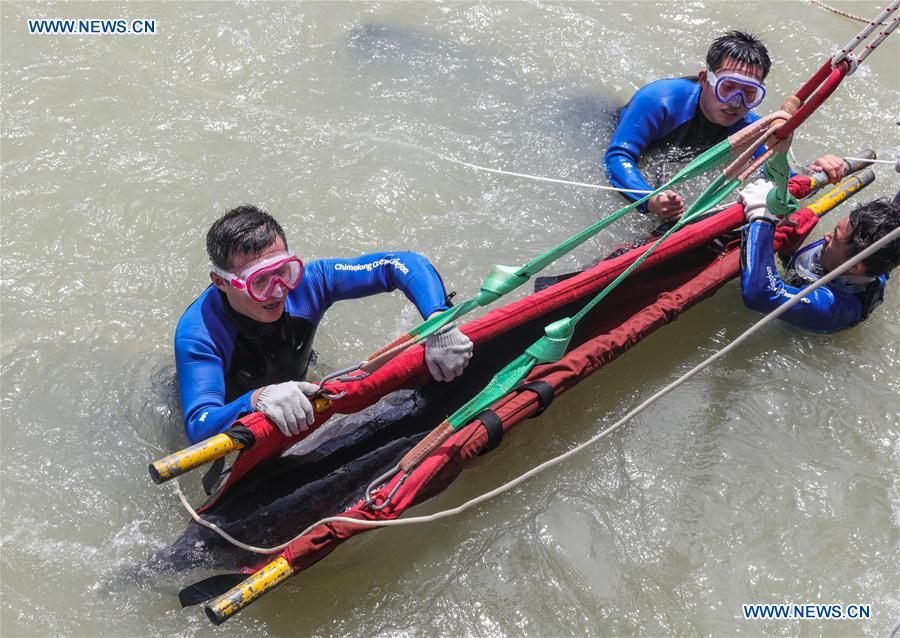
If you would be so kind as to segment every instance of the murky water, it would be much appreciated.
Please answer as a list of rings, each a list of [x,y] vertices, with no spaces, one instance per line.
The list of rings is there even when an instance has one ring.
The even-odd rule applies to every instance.
[[[204,233],[215,216],[239,203],[257,203],[280,218],[296,251],[307,258],[350,255],[385,248],[411,248],[430,255],[451,287],[467,297],[493,263],[520,263],[621,205],[616,195],[493,176],[444,161],[435,154],[511,170],[597,183],[615,109],[647,80],[696,72],[709,40],[726,28],[745,27],[764,36],[777,63],[769,81],[771,96],[787,95],[860,26],[805,3],[340,3],[2,4],[2,576],[3,635],[439,635],[668,635],[672,634],[885,635],[900,614],[900,428],[899,286],[893,282],[886,302],[864,326],[829,337],[775,325],[588,453],[479,510],[439,524],[364,534],[218,630],[197,609],[179,610],[176,594],[192,575],[150,582],[121,581],[121,574],[178,535],[187,521],[171,491],[150,484],[145,466],[157,451],[183,445],[170,341],[179,314],[206,283]],[[419,512],[436,511],[481,493],[587,438],[753,323],[733,284],[558,401],[544,417],[528,422]],[[870,147],[891,158],[898,152],[898,36],[869,60],[801,130],[793,146],[799,160]],[[321,328],[316,346],[334,364],[354,361],[415,320],[397,295],[335,306]],[[753,622],[739,619],[744,602],[871,603],[871,621]],[[151,36],[28,36],[27,18],[154,17],[158,32]],[[651,226],[638,216],[624,221],[559,265],[562,271]],[[894,193],[899,179],[888,166],[862,198]],[[875,15],[880,3],[834,1],[854,14]]]

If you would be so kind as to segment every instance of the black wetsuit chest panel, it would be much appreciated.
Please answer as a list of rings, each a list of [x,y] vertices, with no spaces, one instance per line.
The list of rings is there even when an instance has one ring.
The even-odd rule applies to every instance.
[[[300,381],[305,379],[312,352],[312,344],[316,327],[303,318],[283,313],[280,319],[272,323],[261,323],[239,314],[233,310],[223,295],[223,304],[238,330],[235,340],[234,349],[225,377],[226,391],[225,401],[229,402],[248,392],[267,385],[293,380]]]
[[[652,146],[656,147],[661,146],[667,147],[671,146],[705,150],[724,140],[728,135],[728,128],[714,123],[707,119],[703,114],[698,104],[693,117],[674,129],[667,135],[655,141]]]
[[[883,302],[884,294],[884,287],[877,281],[870,284],[863,292],[857,295],[862,305],[862,309],[860,322],[866,320],[871,313]]]

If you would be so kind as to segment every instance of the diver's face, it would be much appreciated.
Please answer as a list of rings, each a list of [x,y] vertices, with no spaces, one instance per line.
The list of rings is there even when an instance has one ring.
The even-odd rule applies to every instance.
[[[261,302],[252,299],[246,290],[236,289],[217,274],[210,272],[210,277],[217,288],[225,294],[232,308],[240,314],[260,322],[269,323],[276,321],[280,318],[283,312],[288,291],[281,284],[276,284],[269,299]],[[274,242],[257,255],[234,255],[231,259],[230,271],[234,273],[240,273],[255,263],[263,261],[286,251],[285,243],[279,236]]]
[[[824,236],[824,244],[819,257],[819,264],[828,272],[838,267],[853,255],[852,245],[849,240],[852,229],[849,217],[846,217],[837,224],[833,230]],[[848,274],[859,275],[866,274],[863,262],[855,265],[847,271]]]
[[[721,102],[716,96],[714,87],[708,83],[708,71],[704,69],[698,75],[701,86],[701,92],[699,103],[701,110],[706,118],[712,122],[721,126],[728,127],[733,125],[742,119],[750,110],[744,106],[739,98],[726,103]],[[748,77],[763,84],[763,73],[761,67],[741,63],[731,58],[726,58],[720,68],[713,70],[717,77],[725,76],[732,73]]]

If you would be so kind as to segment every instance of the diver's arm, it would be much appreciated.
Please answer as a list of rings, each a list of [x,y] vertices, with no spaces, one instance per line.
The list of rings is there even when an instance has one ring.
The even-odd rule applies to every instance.
[[[359,298],[400,289],[415,306],[423,317],[448,309],[445,290],[439,274],[426,258],[414,252],[383,252],[359,256],[355,258],[318,260],[309,264],[304,275],[304,307],[302,314],[316,324],[326,309],[335,301]]]
[[[774,224],[764,220],[750,222],[744,229],[741,250],[741,289],[745,305],[750,309],[763,313],[769,313],[794,297],[801,290],[785,283],[780,276],[775,264],[773,243],[774,235]],[[862,310],[861,304],[855,296],[836,293],[826,285],[808,294],[803,300],[781,315],[780,319],[802,328],[819,332],[831,332],[845,328],[859,321]]]
[[[644,178],[637,167],[641,155],[661,134],[666,118],[665,102],[660,100],[654,85],[649,85],[639,90],[620,114],[619,122],[604,157],[604,161],[608,182],[617,188],[652,191],[653,189]],[[622,193],[623,196],[633,202],[644,196],[637,193]],[[646,211],[646,205],[642,205],[642,210]]]
[[[227,430],[240,416],[252,412],[251,399],[251,391],[226,404],[224,400],[225,394],[224,363],[211,344],[193,337],[176,337],[175,344],[176,367],[186,433],[192,444]]]

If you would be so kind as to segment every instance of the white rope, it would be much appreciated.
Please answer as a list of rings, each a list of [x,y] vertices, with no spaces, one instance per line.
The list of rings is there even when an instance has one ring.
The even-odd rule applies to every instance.
[[[832,65],[836,65],[855,49],[858,44],[863,41],[893,13],[900,7],[900,0],[894,0],[884,10],[865,27],[846,45],[832,58]]]
[[[477,165],[472,163],[466,162],[436,153],[437,156],[446,161],[478,170],[492,173],[529,179],[539,181],[553,183],[618,192],[623,193],[644,194],[648,194],[654,191],[648,190],[626,189],[610,186],[579,182],[564,180],[508,171]]]
[[[868,56],[873,51],[900,25],[900,17],[895,17],[891,22],[871,43],[866,45],[862,53],[858,57],[858,63],[862,63]],[[895,3],[895,11],[900,2]]]
[[[648,194],[654,191],[648,190],[624,189],[611,186],[601,185],[540,176],[497,169],[463,161],[419,145],[369,134],[357,134],[361,138],[383,143],[401,146],[431,155],[447,162],[490,173],[517,177],[539,181],[625,193],[642,194]]]
[[[819,0],[806,0],[812,4],[822,8],[837,15],[845,17],[863,23],[868,24],[869,20],[866,18],[840,10],[833,7]]]
[[[263,548],[246,544],[235,538],[229,534],[219,526],[201,517],[190,504],[183,492],[177,479],[171,482],[183,506],[193,520],[199,524],[212,530],[224,539],[233,545],[241,549],[254,553],[267,555],[281,552],[286,548],[295,540],[306,534],[310,528],[308,528],[289,541],[278,546],[270,548]]]
[[[260,548],[237,541],[218,526],[200,517],[187,501],[175,480],[175,488],[185,508],[196,522],[214,531],[237,547],[257,554],[272,554],[279,553],[294,541],[321,525],[334,522],[350,523],[366,527],[388,527],[429,523],[459,514],[516,487],[540,473],[559,464],[594,444],[618,429],[644,410],[703,370],[735,349],[752,335],[799,303],[810,293],[828,283],[856,264],[862,261],[889,243],[900,238],[900,226],[797,294],[787,302],[760,320],[726,346],[657,392],[630,411],[618,421],[569,451],[542,463],[514,479],[490,491],[453,508],[428,515],[401,519],[376,521],[340,516],[326,517],[308,527],[288,542],[272,548]]]
[[[850,161],[856,161],[870,163],[878,163],[882,164],[895,165],[896,160],[872,159],[868,158],[844,157],[843,159]]]
[[[900,620],[898,620],[894,625],[890,631],[888,635],[888,638],[895,638],[895,636],[897,636],[900,631]]]

